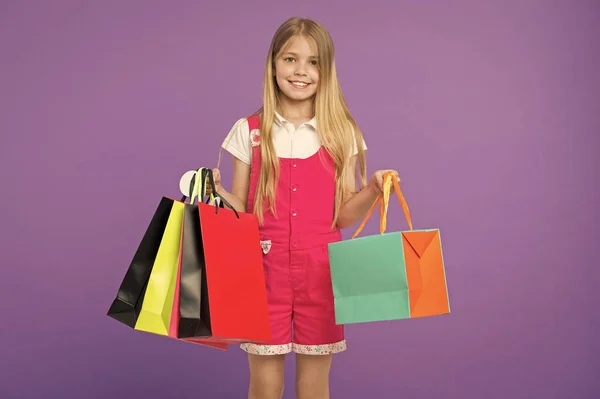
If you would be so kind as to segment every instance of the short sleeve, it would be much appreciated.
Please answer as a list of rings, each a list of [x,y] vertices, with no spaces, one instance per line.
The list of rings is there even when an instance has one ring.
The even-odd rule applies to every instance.
[[[250,135],[247,118],[241,118],[233,126],[222,144],[222,148],[243,162],[249,165],[251,164],[251,146]]]

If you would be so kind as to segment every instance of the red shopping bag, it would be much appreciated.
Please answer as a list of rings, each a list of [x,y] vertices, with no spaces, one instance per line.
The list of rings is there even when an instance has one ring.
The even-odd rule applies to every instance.
[[[218,202],[216,206],[200,202],[198,206],[207,277],[211,325],[213,340],[224,342],[269,342],[271,338],[266,287],[257,215],[237,211],[227,204],[231,209],[221,207]],[[214,194],[216,191],[210,170],[208,176]],[[226,202],[216,194],[217,200],[222,204]]]

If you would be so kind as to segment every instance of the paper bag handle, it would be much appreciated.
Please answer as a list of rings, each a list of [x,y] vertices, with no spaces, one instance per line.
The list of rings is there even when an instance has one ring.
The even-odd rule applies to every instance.
[[[200,168],[195,171],[190,180],[190,183],[188,189],[187,195],[183,195],[179,201],[184,202],[188,199],[189,203],[193,203],[194,199],[198,194],[198,192],[199,174],[203,172],[202,171],[203,168]]]
[[[212,190],[212,192],[217,200],[218,201],[215,206],[216,210],[217,214],[220,206],[224,207],[226,206],[230,208],[234,213],[239,220],[240,218],[238,211],[227,201],[216,192],[216,187],[212,170],[213,169],[205,169],[208,177],[208,182]]]
[[[383,177],[383,193],[379,195],[367,213],[367,214],[352,237],[353,239],[360,233],[371,216],[376,206],[379,204],[380,222],[380,234],[384,234],[387,226],[387,213],[389,205],[389,200],[391,193],[392,185],[397,196],[410,230],[414,230],[413,229],[410,213],[408,206],[400,188],[394,173],[388,172]]]
[[[190,184],[188,190],[188,194],[183,196],[181,199],[181,202],[188,200],[190,204],[197,202],[201,202],[206,195],[207,188],[206,183],[208,172],[206,168],[198,168],[195,172],[190,181]],[[213,201],[214,195],[212,192],[208,199]]]
[[[190,204],[194,203],[194,200],[198,202],[203,202],[206,195],[207,185],[210,185],[212,191],[205,203],[209,204],[212,200],[216,199],[215,208],[215,212],[218,213],[219,208],[227,206],[233,211],[238,219],[240,218],[239,214],[235,208],[227,201],[216,192],[216,186],[214,180],[212,169],[206,168],[198,168],[191,180],[189,188],[188,195],[182,197],[181,202],[185,202],[186,198],[188,199]]]

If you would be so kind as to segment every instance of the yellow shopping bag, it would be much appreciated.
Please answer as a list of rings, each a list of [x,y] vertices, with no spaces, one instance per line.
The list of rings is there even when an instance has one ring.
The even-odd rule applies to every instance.
[[[175,290],[179,255],[184,206],[184,202],[174,201],[169,217],[151,273],[139,316],[135,325],[136,330],[168,336]]]

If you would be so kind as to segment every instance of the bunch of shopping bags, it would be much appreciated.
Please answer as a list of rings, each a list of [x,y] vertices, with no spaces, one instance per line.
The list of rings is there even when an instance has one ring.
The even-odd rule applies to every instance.
[[[255,215],[237,211],[220,196],[211,194],[205,202],[207,181],[211,185],[212,193],[216,193],[211,169],[199,168],[191,181],[188,195],[178,201],[167,197],[161,199],[112,303],[108,315],[133,329],[220,349],[226,350],[230,343],[270,341],[271,335],[268,313],[266,288],[259,235],[258,221]]]
[[[161,199],[121,283],[108,315],[133,329],[224,350],[232,343],[250,342],[259,343],[271,340],[266,288],[258,222],[256,215],[237,211],[217,194],[206,197],[206,181],[216,193],[211,169],[199,168],[191,181],[188,194],[178,201],[167,197]],[[394,175],[387,173],[384,177],[384,189],[351,239],[332,243],[328,246],[336,324],[348,324],[416,318],[451,313],[439,229],[413,230],[409,209]],[[386,233],[388,206],[393,188],[398,198],[410,230]],[[356,238],[378,205],[380,224],[379,234]]]
[[[328,244],[336,320],[336,324],[347,324],[416,318],[449,314],[450,310],[445,270],[439,229],[413,230],[409,209],[395,176],[389,173],[384,176],[383,194],[378,197],[352,239]],[[398,232],[386,232],[387,214],[392,188],[395,192],[401,205],[410,230]],[[380,234],[356,238],[377,206],[380,214]]]

